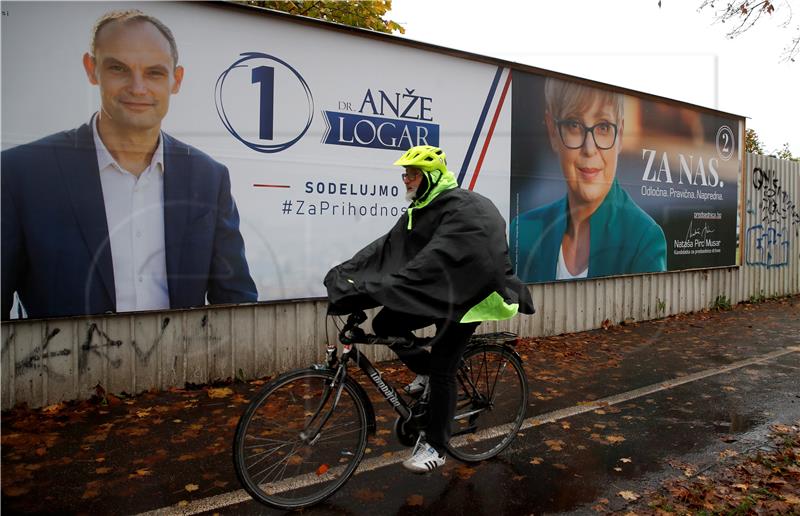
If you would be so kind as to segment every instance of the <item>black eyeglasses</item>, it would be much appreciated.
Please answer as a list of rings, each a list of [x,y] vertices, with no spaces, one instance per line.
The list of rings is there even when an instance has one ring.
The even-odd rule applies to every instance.
[[[415,171],[413,172],[406,172],[401,174],[403,181],[406,181],[411,182],[417,179],[417,178],[420,174],[421,173]]]
[[[617,134],[617,125],[610,122],[601,122],[590,127],[586,127],[584,124],[577,120],[571,119],[555,119],[560,137],[564,146],[570,149],[580,149],[585,143],[587,134],[591,133],[595,144],[598,149],[607,150],[613,147],[615,143]]]

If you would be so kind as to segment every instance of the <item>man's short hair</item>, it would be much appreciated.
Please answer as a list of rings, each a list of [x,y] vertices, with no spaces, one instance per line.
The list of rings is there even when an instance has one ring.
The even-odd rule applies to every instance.
[[[608,90],[601,89],[574,82],[548,77],[545,82],[545,102],[547,111],[555,118],[561,118],[570,110],[584,111],[589,108],[595,99],[599,99],[603,105],[610,104],[617,118],[616,124],[624,119],[624,95]]]
[[[92,29],[91,34],[90,49],[92,56],[96,55],[96,47],[98,34],[103,27],[113,22],[120,22],[124,23],[137,22],[148,22],[155,26],[164,36],[168,40],[173,60],[173,66],[177,66],[178,62],[178,51],[176,41],[171,31],[165,24],[155,17],[148,15],[137,9],[130,9],[128,10],[118,10],[107,12],[96,21]]]

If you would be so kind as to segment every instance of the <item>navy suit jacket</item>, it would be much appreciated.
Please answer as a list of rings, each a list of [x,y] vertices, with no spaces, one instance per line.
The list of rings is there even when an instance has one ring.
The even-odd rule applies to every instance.
[[[78,128],[54,134],[37,141],[2,152],[2,318],[8,320],[15,290],[30,318],[37,318],[115,312],[115,284],[106,215],[92,130],[87,123]],[[164,211],[166,266],[170,308],[183,308],[213,303],[236,303],[257,301],[257,291],[246,262],[243,239],[239,230],[239,215],[230,191],[230,180],[227,168],[199,150],[162,133],[164,140]]]

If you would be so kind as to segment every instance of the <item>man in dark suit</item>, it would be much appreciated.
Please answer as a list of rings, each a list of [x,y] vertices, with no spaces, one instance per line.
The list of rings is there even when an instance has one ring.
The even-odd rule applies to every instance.
[[[246,261],[237,208],[231,195],[228,169],[204,153],[161,132],[161,123],[168,110],[170,96],[179,92],[184,70],[178,63],[177,46],[170,30],[161,21],[137,11],[119,11],[103,15],[93,27],[91,52],[84,55],[83,64],[90,83],[100,87],[101,109],[86,125],[2,152],[2,319],[8,319],[15,291],[30,318],[201,306],[208,303],[236,303],[257,301],[257,292]]]

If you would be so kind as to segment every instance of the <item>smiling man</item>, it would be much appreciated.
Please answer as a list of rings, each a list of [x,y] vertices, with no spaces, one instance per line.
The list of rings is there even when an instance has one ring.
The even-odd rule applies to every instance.
[[[161,124],[169,109],[170,96],[179,93],[185,70],[178,63],[177,45],[170,29],[160,21],[137,10],[110,12],[100,18],[92,28],[90,52],[83,55],[83,65],[90,84],[100,87],[101,107],[86,125],[2,152],[2,318],[8,319],[15,291],[28,317],[32,318],[200,306],[208,303],[235,303],[256,301],[257,292],[249,272],[227,168],[199,150],[181,142],[161,131]]]

